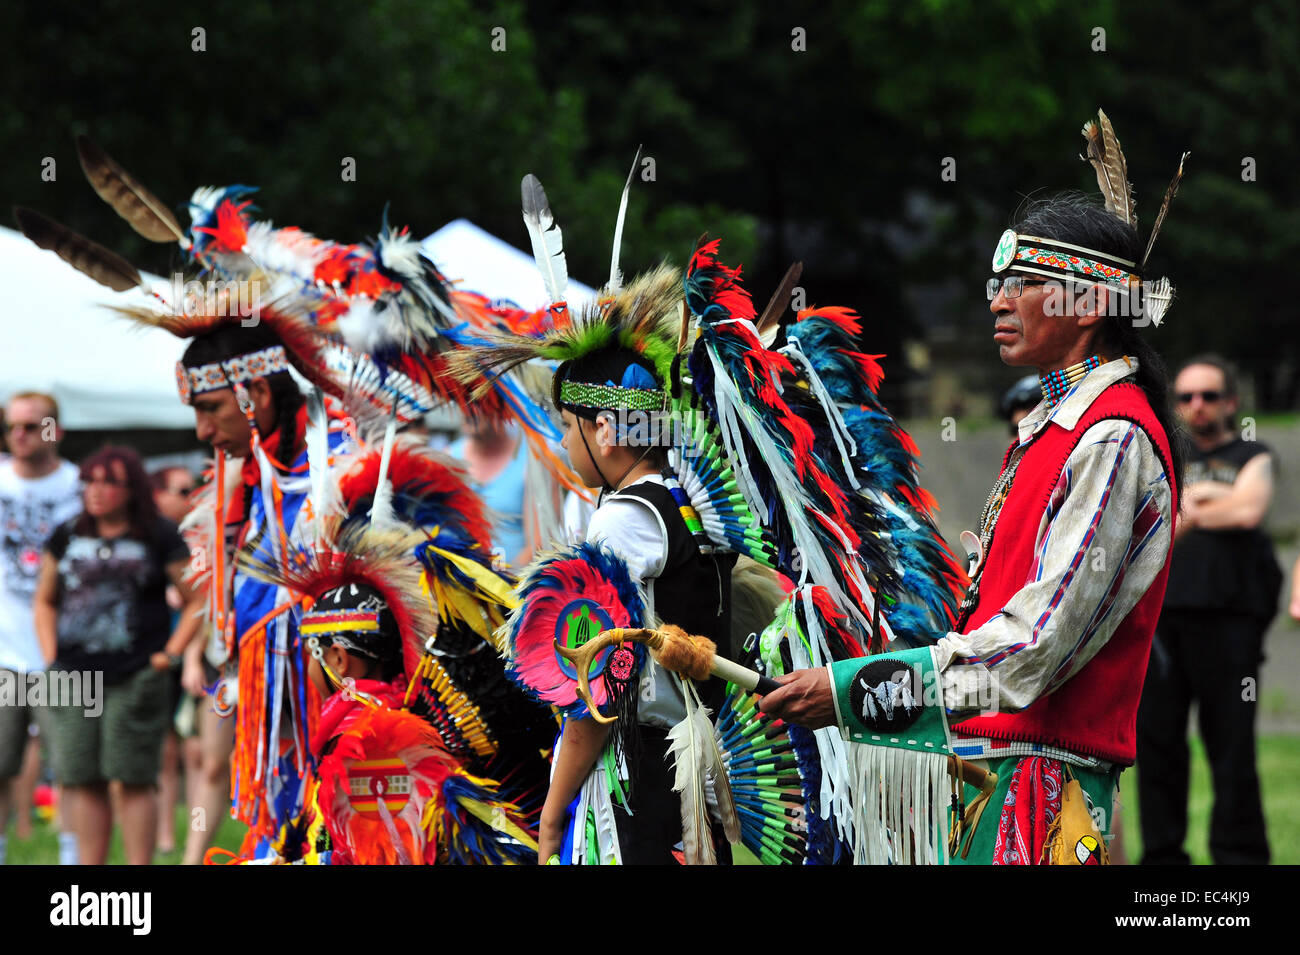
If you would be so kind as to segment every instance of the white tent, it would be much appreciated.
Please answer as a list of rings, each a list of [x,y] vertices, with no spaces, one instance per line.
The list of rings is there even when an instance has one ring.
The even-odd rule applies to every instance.
[[[60,402],[62,424],[69,429],[193,429],[193,413],[178,400],[172,370],[186,343],[160,330],[134,328],[104,306],[142,302],[142,292],[114,293],[73,269],[53,253],[40,249],[16,231],[0,227],[0,277],[6,301],[0,362],[0,400],[19,390],[39,390],[53,393]],[[464,288],[533,309],[547,304],[544,287],[532,257],[462,218],[451,222],[425,239],[422,247],[446,275]],[[595,297],[595,290],[571,278],[566,299],[575,307]],[[146,274],[146,280],[163,292],[165,280]]]
[[[524,309],[533,310],[549,304],[543,282],[532,254],[523,252],[465,219],[456,219],[422,240],[422,248],[446,277],[464,290],[477,292],[495,299],[507,299]],[[565,299],[573,309],[594,298],[596,290],[570,277]],[[524,225],[520,222],[520,235],[524,236]]]
[[[178,400],[172,368],[184,349],[184,342],[161,330],[135,328],[103,306],[141,302],[143,293],[115,293],[73,269],[54,254],[40,249],[19,233],[0,226],[0,285],[4,290],[3,344],[0,348],[0,401],[17,391],[38,390],[53,393],[60,403],[62,426],[73,429],[194,428],[193,413]],[[163,285],[161,278],[145,276],[151,284]]]

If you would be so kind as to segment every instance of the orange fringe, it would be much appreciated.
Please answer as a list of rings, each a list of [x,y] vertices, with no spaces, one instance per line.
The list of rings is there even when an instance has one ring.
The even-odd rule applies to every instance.
[[[236,818],[250,827],[246,840],[250,852],[257,839],[275,835],[275,822],[267,810],[263,796],[265,789],[263,778],[257,774],[258,753],[266,737],[266,697],[265,672],[267,640],[265,630],[274,619],[299,602],[292,599],[272,609],[240,638],[238,697],[235,747],[231,759],[232,780],[238,779],[239,797],[234,809]],[[322,700],[314,685],[308,679],[306,689],[306,712],[305,743],[311,739],[318,725]],[[263,772],[274,771],[274,765],[263,767]],[[291,685],[288,692],[296,694],[298,687]],[[253,705],[245,705],[246,701],[255,701]]]
[[[250,837],[270,834],[261,795],[263,789],[260,778],[256,776],[258,755],[265,731],[265,665],[266,641],[263,623],[247,632],[240,640],[235,746],[231,758],[232,779],[238,782],[238,798],[234,808],[236,817],[250,827]]]

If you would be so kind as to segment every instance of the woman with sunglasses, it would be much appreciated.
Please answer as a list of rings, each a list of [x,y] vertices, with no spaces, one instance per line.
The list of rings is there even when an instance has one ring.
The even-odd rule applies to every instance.
[[[202,597],[182,582],[190,558],[174,524],[158,516],[150,485],[137,453],[128,448],[105,447],[82,464],[83,513],[57,529],[45,548],[35,603],[36,629],[43,653],[53,669],[82,673],[85,687],[80,705],[59,705],[53,710],[55,771],[64,788],[66,810],[76,830],[81,864],[104,864],[112,828],[109,783],[121,784],[119,807],[125,853],[129,864],[150,864],[158,825],[155,785],[168,713],[167,672],[180,665],[181,653],[198,630]],[[165,591],[170,580],[186,598],[175,628],[170,627]]]

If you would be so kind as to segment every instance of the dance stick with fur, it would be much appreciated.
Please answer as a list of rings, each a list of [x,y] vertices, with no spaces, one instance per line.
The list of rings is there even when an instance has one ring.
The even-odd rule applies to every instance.
[[[581,647],[571,649],[555,644],[556,651],[574,664],[578,683],[577,693],[587,705],[592,717],[600,723],[611,723],[616,718],[602,715],[591,696],[589,678],[591,664],[598,654],[607,647],[628,642],[642,643],[646,646],[657,663],[674,672],[700,681],[714,675],[761,695],[766,695],[781,687],[776,681],[717,654],[715,643],[707,638],[688,634],[677,626],[669,624],[657,629],[615,628],[603,631]],[[997,777],[973,763],[951,756],[950,771],[977,789],[988,790],[990,777],[995,784]]]

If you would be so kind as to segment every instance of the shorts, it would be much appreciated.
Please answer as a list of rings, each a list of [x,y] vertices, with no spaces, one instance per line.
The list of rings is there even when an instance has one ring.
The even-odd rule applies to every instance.
[[[50,706],[19,705],[17,701],[25,698],[27,674],[8,670],[0,669],[0,695],[0,711],[0,780],[6,780],[16,777],[20,771],[29,736],[29,726],[34,723],[39,728],[39,734],[48,741],[50,737]],[[11,701],[6,695],[12,691],[15,695]]]
[[[53,709],[53,752],[56,779],[64,785],[79,786],[114,781],[130,786],[153,786],[160,768],[162,742],[170,717],[167,682],[171,675],[147,666],[119,683],[104,686],[102,712],[96,717],[88,717],[81,706],[64,706]]]

